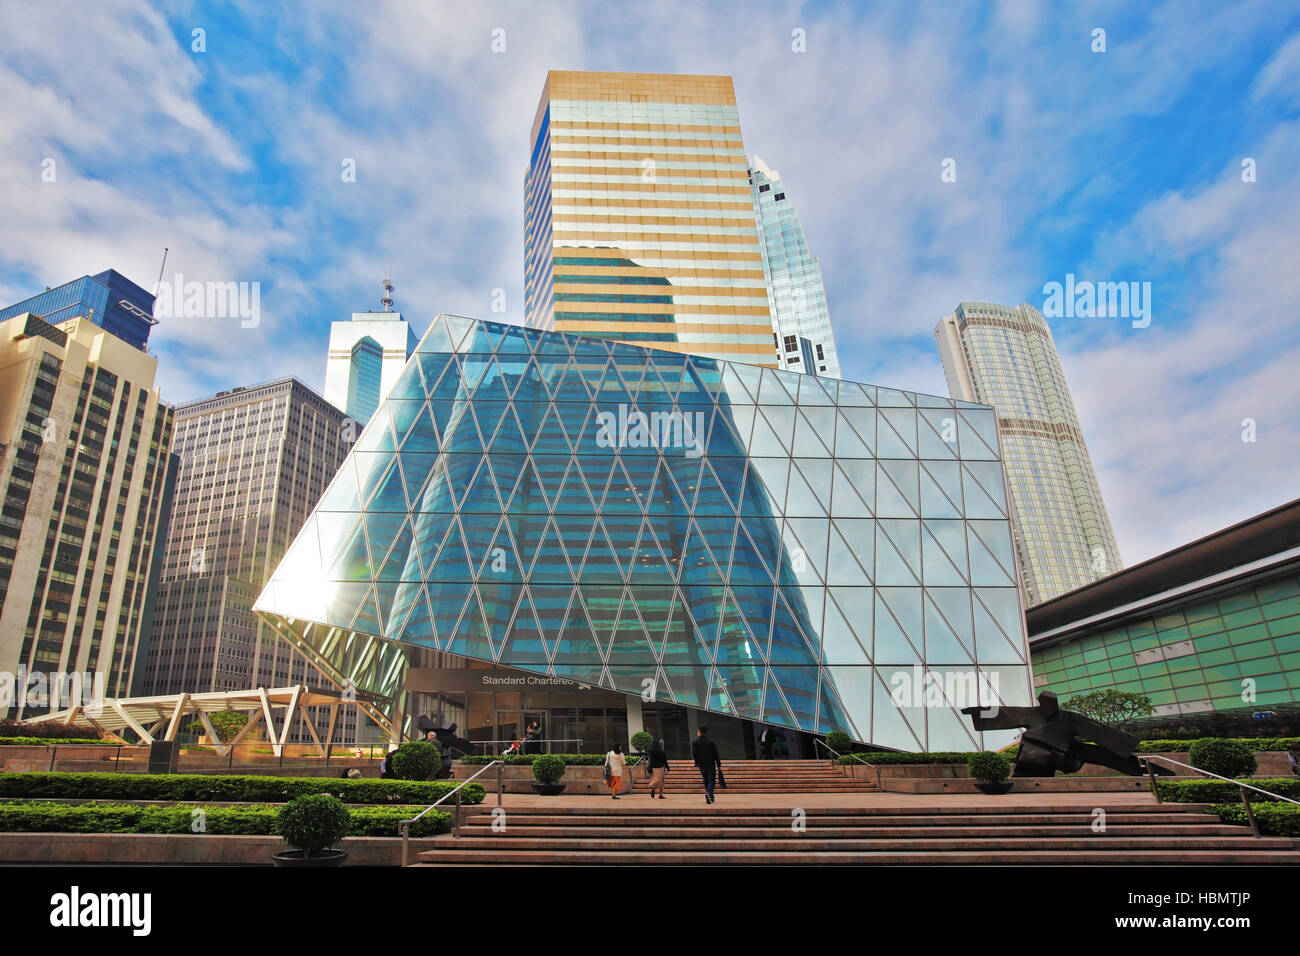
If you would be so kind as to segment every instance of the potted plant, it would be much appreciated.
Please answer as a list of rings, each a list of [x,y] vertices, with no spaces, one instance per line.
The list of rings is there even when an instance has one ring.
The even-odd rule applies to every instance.
[[[558,782],[565,772],[565,764],[563,758],[554,754],[542,754],[535,757],[532,762],[532,773],[535,779],[531,786],[540,795],[556,795],[564,791],[566,784]]]
[[[1012,789],[1013,783],[1009,780],[1011,765],[1009,760],[1002,754],[995,752],[980,752],[969,755],[967,762],[969,775],[974,779],[976,788],[984,793],[992,795],[1004,794]]]
[[[274,865],[284,867],[324,867],[341,865],[348,856],[347,851],[332,849],[333,845],[348,834],[351,827],[351,814],[341,800],[329,794],[310,794],[297,797],[285,804],[279,812],[275,829],[293,849],[272,854]]]
[[[441,749],[430,741],[410,741],[399,746],[388,758],[393,778],[405,780],[424,781],[434,779],[442,768]]]

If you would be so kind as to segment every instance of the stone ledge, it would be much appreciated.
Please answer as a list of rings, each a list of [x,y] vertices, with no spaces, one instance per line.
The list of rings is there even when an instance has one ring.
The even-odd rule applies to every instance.
[[[287,848],[282,839],[275,836],[154,834],[0,833],[0,862],[14,864],[34,863],[74,865],[96,863],[114,864],[215,865],[271,865],[271,854]],[[337,846],[350,853],[345,865],[370,866],[400,866],[401,839],[386,837],[348,837]],[[410,839],[411,859],[415,860],[418,852],[437,848],[446,836]]]

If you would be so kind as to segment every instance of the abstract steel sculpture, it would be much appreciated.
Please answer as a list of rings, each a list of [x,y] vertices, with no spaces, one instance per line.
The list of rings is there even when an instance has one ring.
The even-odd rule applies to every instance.
[[[1024,728],[1015,765],[1015,777],[1052,777],[1056,772],[1075,773],[1086,763],[1102,765],[1130,775],[1138,775],[1143,772],[1141,764],[1134,754],[1139,739],[1130,734],[1077,713],[1060,709],[1056,693],[1041,691],[1038,696],[1038,705],[1030,707],[963,707],[962,712],[970,716],[976,731]]]

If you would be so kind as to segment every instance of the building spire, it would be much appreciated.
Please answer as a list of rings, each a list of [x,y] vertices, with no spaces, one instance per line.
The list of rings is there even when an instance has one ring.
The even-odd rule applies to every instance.
[[[385,293],[380,300],[385,312],[389,312],[393,304],[392,292],[394,287],[391,281],[391,260],[388,267],[388,273],[383,282]]]

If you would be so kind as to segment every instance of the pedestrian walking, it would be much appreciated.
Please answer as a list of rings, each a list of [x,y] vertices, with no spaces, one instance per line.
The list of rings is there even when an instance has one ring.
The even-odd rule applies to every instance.
[[[716,744],[711,740],[707,738],[707,730],[704,726],[698,729],[697,738],[692,745],[692,755],[695,765],[700,771],[705,789],[706,803],[711,804],[715,801],[715,787],[717,776],[721,766],[720,756]]]
[[[618,799],[618,792],[621,786],[626,760],[620,745],[616,743],[606,756],[605,763],[605,777],[613,799]]]
[[[648,753],[648,760],[651,776],[649,788],[651,799],[654,799],[657,791],[659,799],[664,799],[664,792],[666,777],[669,767],[664,739],[660,738],[651,747]]]

